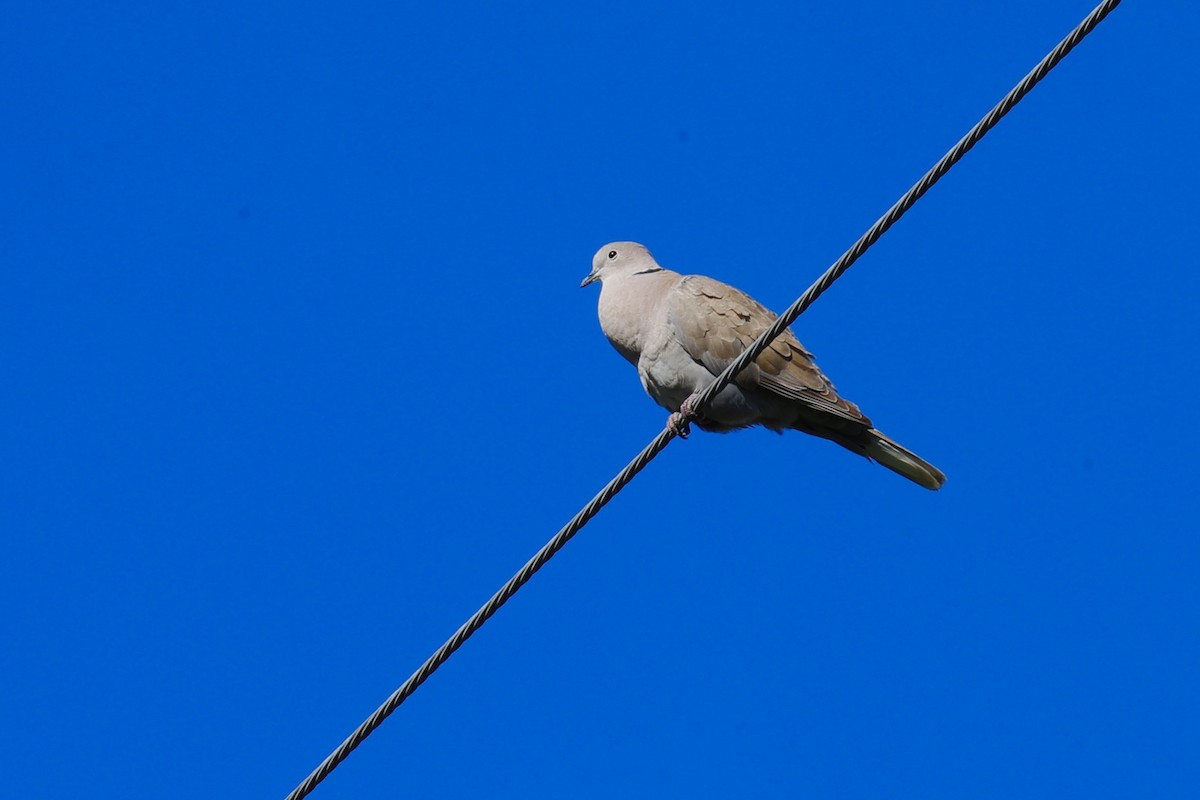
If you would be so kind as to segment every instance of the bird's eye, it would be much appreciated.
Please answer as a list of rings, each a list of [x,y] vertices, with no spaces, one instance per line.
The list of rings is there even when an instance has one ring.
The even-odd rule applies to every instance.
[[[608,259],[611,260],[615,259],[617,255],[617,251],[615,250],[611,250],[607,255]]]

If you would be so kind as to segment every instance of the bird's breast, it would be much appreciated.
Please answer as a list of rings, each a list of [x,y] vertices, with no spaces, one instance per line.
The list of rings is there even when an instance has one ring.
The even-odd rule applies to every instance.
[[[629,325],[628,320],[613,308],[611,302],[606,302],[605,295],[602,291],[599,307],[599,319],[603,333],[612,346],[627,360],[634,364],[638,362],[641,351],[641,343],[639,333],[634,326]]]
[[[668,288],[679,277],[674,273],[654,273],[650,274],[614,277],[603,282],[598,305],[598,316],[603,333],[616,350],[631,363],[636,364],[657,329],[663,325],[660,301]]]

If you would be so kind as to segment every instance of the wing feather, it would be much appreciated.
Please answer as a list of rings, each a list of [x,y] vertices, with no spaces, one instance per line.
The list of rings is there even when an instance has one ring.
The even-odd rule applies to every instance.
[[[776,319],[776,315],[738,289],[701,275],[685,276],[678,286],[681,296],[672,309],[681,345],[695,361],[703,365],[716,377]],[[804,405],[810,409],[869,426],[870,422],[854,404],[839,397],[835,387],[816,365],[811,355],[788,328],[737,378],[738,385],[746,389],[758,388]]]

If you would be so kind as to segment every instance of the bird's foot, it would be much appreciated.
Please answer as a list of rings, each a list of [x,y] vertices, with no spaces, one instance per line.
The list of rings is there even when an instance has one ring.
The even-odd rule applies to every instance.
[[[693,393],[686,398],[682,403],[680,409],[680,413],[690,420],[696,418],[698,415],[695,410],[695,404],[699,393]]]
[[[690,424],[688,418],[684,416],[681,412],[672,412],[669,416],[667,422],[667,428],[673,433],[681,438],[686,439],[690,433]]]
[[[690,423],[698,417],[695,407],[696,394],[692,394],[682,402],[679,411],[673,413],[668,417],[667,426],[670,430],[681,438],[687,438],[690,433]]]

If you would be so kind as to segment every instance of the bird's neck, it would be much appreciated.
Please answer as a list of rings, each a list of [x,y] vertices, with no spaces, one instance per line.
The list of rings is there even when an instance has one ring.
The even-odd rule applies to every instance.
[[[607,339],[627,360],[636,364],[645,344],[652,321],[656,319],[655,308],[668,294],[671,286],[681,278],[679,274],[669,270],[657,270],[650,272],[625,275],[605,280],[602,285],[598,309],[601,327]]]

